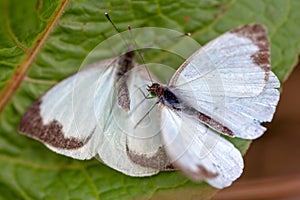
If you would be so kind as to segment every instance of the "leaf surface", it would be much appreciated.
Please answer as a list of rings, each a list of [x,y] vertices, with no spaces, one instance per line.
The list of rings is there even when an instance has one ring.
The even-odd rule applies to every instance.
[[[132,27],[147,27],[151,26],[167,28],[179,31],[183,33],[192,32],[192,37],[202,44],[227,31],[241,25],[252,23],[259,23],[267,26],[271,45],[272,68],[282,82],[286,79],[296,63],[300,49],[299,25],[300,15],[300,2],[296,0],[255,0],[251,1],[243,0],[236,1],[232,0],[176,1],[120,1],[74,0],[70,2],[61,0],[29,0],[25,1],[9,0],[1,0],[0,25],[0,110],[4,109],[0,116],[0,198],[5,199],[144,199],[191,199],[208,198],[218,191],[203,183],[193,183],[177,172],[162,172],[157,175],[146,178],[135,178],[124,175],[107,167],[96,160],[86,161],[79,161],[55,154],[38,142],[17,133],[17,127],[22,115],[33,101],[55,83],[75,72],[89,52],[100,42],[116,33],[103,15],[104,12],[110,12],[110,16],[120,30],[126,30],[129,23]],[[145,56],[150,61],[162,61],[175,69],[180,66],[182,59],[172,59],[163,53],[150,53]],[[249,141],[238,139],[230,139],[244,154],[249,145]]]

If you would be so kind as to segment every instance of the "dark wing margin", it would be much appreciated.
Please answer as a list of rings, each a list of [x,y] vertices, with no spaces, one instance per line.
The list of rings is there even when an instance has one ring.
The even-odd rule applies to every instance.
[[[128,88],[127,81],[128,76],[127,75],[123,75],[123,77],[118,80],[116,84],[117,92],[117,98],[118,104],[121,108],[127,112],[130,110],[130,99],[129,92]]]
[[[129,47],[128,52],[118,58],[118,62],[115,78],[116,76],[116,84],[117,92],[118,104],[121,108],[127,112],[130,110],[130,96],[129,94],[127,81],[129,78],[130,71],[136,66],[136,62],[134,56],[134,52],[131,47]]]
[[[267,37],[267,31],[265,27],[261,25],[257,24],[253,24],[255,25],[247,25],[230,31],[230,33],[233,33],[241,37],[245,37],[249,39],[259,48],[258,52],[252,55],[251,58],[252,58],[254,63],[261,67],[265,72],[269,72],[271,68],[270,65],[270,46],[269,41]],[[264,80],[268,81],[269,74],[267,73]]]
[[[170,162],[164,148],[163,147],[159,147],[155,154],[153,156],[149,157],[148,156],[144,154],[140,154],[137,152],[130,150],[126,141],[126,152],[128,156],[132,162],[141,166],[160,170],[171,170],[175,168],[170,163]]]
[[[52,120],[49,124],[44,124],[40,112],[40,105],[42,104],[42,100],[40,99],[33,103],[27,111],[23,117],[19,125],[19,132],[30,137],[57,148],[70,150],[74,149],[78,149],[84,146],[90,139],[93,134],[93,132],[84,140],[80,140],[74,137],[66,138],[62,130],[63,126],[60,122],[56,120]]]

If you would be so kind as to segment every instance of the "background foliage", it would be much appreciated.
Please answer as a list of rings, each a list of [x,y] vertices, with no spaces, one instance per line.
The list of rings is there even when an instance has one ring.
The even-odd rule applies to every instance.
[[[146,27],[151,26],[169,28],[185,33],[191,32],[194,39],[203,44],[224,32],[241,25],[252,23],[259,23],[267,26],[271,44],[272,68],[282,81],[286,79],[297,61],[300,45],[299,29],[300,13],[300,1],[294,0],[257,0],[249,1],[245,0],[159,1],[122,1],[72,0],[29,0],[25,1],[9,0],[0,0],[0,100],[11,97],[6,106],[0,104],[0,109],[4,108],[0,116],[0,199],[103,199],[154,198],[207,198],[217,191],[204,183],[196,184],[189,181],[183,176],[176,172],[163,172],[158,175],[147,178],[134,178],[123,175],[101,164],[97,160],[85,161],[79,161],[55,154],[38,142],[18,134],[17,127],[21,117],[31,103],[56,82],[75,72],[86,55],[101,41],[116,33],[105,18],[103,13],[108,12],[120,30],[126,30],[129,23],[132,27]],[[241,151],[245,151],[249,142],[241,140],[233,140]],[[177,68],[181,61],[164,58],[169,65]],[[160,55],[156,55],[150,59],[157,60]]]

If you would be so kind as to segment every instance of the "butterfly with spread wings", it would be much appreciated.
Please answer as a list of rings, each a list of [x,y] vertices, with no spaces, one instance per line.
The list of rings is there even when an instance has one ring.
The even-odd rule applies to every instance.
[[[19,127],[21,133],[41,141],[49,148],[58,153],[78,159],[89,159],[95,156],[100,158],[107,165],[128,175],[135,176],[149,176],[174,166],[179,169],[190,178],[197,181],[204,180],[213,186],[219,188],[227,187],[242,174],[243,166],[242,155],[235,146],[219,134],[247,139],[254,139],[262,135],[266,129],[260,123],[271,121],[279,99],[279,90],[280,84],[277,78],[270,70],[270,50],[265,28],[260,25],[248,25],[221,35],[197,51],[183,63],[173,76],[168,85],[152,83],[143,67],[138,67],[133,54],[129,52],[117,58],[105,60],[91,65],[59,83],[51,89],[31,106],[23,117]],[[144,93],[148,91],[158,99],[145,99]],[[159,105],[153,108],[154,103]]]

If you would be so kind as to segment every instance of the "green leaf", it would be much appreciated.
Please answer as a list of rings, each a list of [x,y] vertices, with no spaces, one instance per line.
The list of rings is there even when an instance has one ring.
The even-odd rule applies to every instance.
[[[104,39],[116,33],[104,17],[103,13],[109,10],[110,16],[120,30],[126,30],[129,23],[133,28],[154,26],[172,29],[185,33],[191,32],[193,38],[197,40],[200,44],[204,44],[222,33],[241,25],[252,23],[259,23],[267,26],[271,43],[272,68],[282,82],[286,79],[297,61],[300,48],[299,28],[298,24],[300,20],[300,2],[296,0],[264,0],[238,0],[170,1],[124,1],[72,0],[66,9],[68,1],[58,0],[29,0],[25,1],[9,0],[0,0],[1,11],[0,16],[0,103],[0,109],[5,108],[0,116],[0,199],[128,199],[132,198],[177,199],[207,198],[213,195],[217,190],[212,188],[205,183],[193,183],[177,172],[162,172],[155,176],[144,178],[135,178],[124,175],[107,167],[96,160],[86,161],[79,161],[55,154],[40,143],[17,133],[17,127],[22,115],[31,103],[56,82],[75,72],[89,52]],[[182,60],[171,57],[162,52],[146,53],[146,59],[160,61],[175,68],[181,65]],[[249,145],[249,141],[238,139],[230,139],[244,154]],[[23,78],[30,67],[27,77]],[[53,27],[53,32],[48,36]]]

